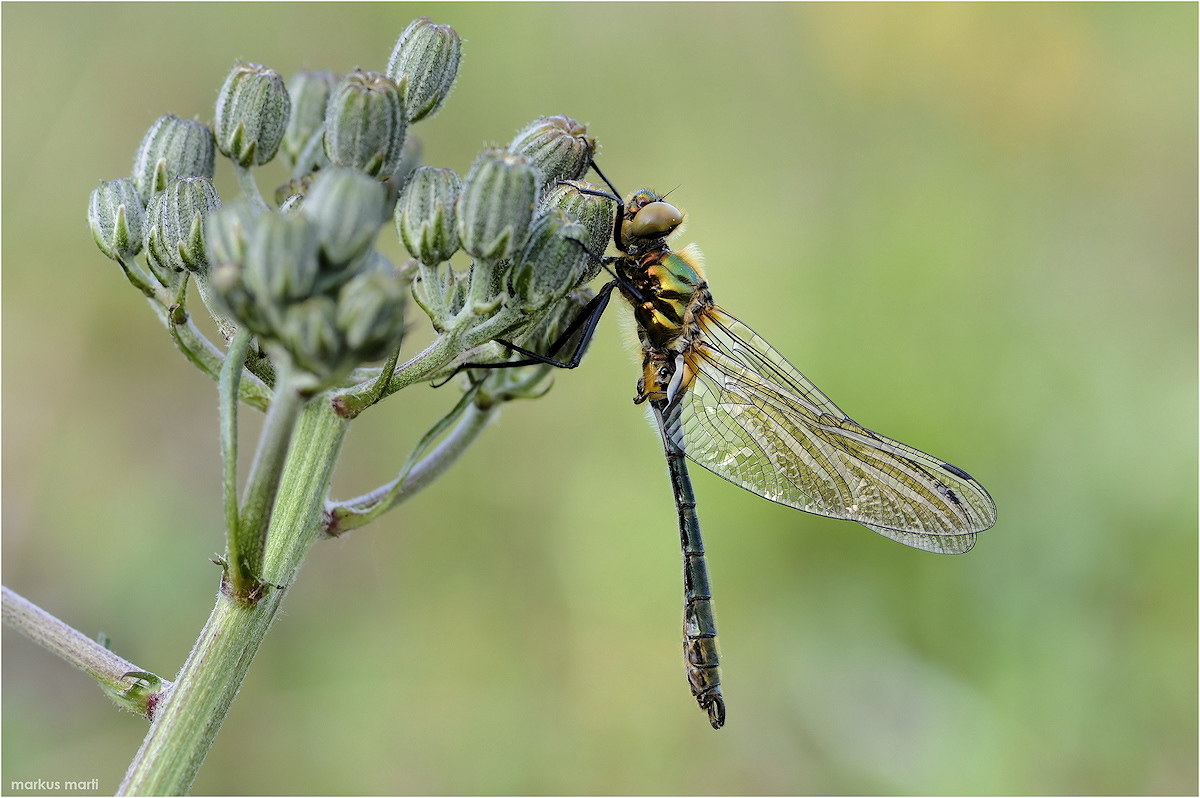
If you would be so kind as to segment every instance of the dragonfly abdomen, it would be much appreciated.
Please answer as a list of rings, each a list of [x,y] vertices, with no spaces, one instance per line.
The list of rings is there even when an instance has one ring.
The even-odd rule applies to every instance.
[[[725,719],[725,706],[720,687],[719,655],[716,638],[717,632],[707,565],[695,500],[683,452],[675,442],[669,430],[678,425],[678,405],[671,406],[664,399],[651,402],[662,434],[678,515],[684,566],[685,598],[683,640],[687,676],[692,693],[701,708],[706,711],[713,728],[721,728]]]

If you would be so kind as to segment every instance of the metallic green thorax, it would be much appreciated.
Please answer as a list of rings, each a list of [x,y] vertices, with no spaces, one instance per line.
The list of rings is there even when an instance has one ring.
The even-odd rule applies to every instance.
[[[664,246],[663,250],[649,253],[640,259],[624,258],[618,263],[618,272],[639,294],[635,295],[626,290],[625,295],[633,305],[636,321],[645,346],[658,352],[678,351],[678,345],[685,332],[685,322],[693,299],[699,290],[706,287],[705,281],[692,264]]]
[[[649,189],[643,189],[630,196],[614,237],[617,248],[625,253],[614,263],[620,289],[633,308],[643,351],[643,374],[639,383],[637,401],[666,399],[679,365],[678,356],[687,351],[699,335],[697,320],[713,303],[697,258],[687,249],[679,253],[671,252],[666,239],[683,221],[682,214]],[[684,374],[675,384],[685,391],[692,375]]]

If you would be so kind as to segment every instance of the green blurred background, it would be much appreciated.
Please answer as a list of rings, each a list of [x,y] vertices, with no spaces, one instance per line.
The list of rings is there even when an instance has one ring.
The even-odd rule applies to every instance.
[[[674,508],[658,440],[631,401],[639,368],[619,319],[605,319],[583,368],[563,375],[545,399],[513,404],[450,474],[374,526],[313,550],[195,786],[195,793],[718,793],[1197,793],[1197,5],[751,5],[749,4],[4,5],[3,10],[3,582],[145,668],[174,675],[211,608],[222,544],[215,386],[178,356],[144,302],[89,240],[86,197],[96,182],[127,174],[143,131],[163,112],[211,120],[216,92],[236,57],[268,64],[287,76],[302,68],[383,69],[397,34],[418,14],[454,25],[467,42],[458,84],[442,114],[416,127],[429,163],[465,172],[475,154],[543,114],[563,113],[590,123],[605,170],[623,191],[650,184],[691,214],[682,242],[702,244],[716,300],[756,328],[860,422],[962,465],[992,491],[1000,520],[966,557],[942,557],[907,549],[860,528],[775,506],[695,468],[721,627],[729,724],[714,733],[688,693],[680,657],[681,576]],[[6,629],[3,665],[3,781],[93,779],[111,793],[143,736],[145,721],[116,711],[88,679]],[[343,498],[391,478],[413,443],[458,393],[414,386],[357,421],[334,483]],[[233,178],[222,161],[218,186],[233,197]],[[259,180],[267,190],[282,180],[282,167]]]

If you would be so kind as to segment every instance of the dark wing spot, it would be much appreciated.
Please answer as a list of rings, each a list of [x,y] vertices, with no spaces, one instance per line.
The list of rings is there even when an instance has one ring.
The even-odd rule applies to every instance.
[[[949,463],[943,462],[941,465],[943,469],[963,479],[973,481],[973,478],[967,473],[961,469]]]

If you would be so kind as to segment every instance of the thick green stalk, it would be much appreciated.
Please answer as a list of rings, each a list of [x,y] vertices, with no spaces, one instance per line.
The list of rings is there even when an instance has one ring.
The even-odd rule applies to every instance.
[[[262,578],[271,585],[262,599],[253,605],[237,601],[219,592],[215,608],[177,679],[174,690],[163,703],[117,794],[124,795],[183,795],[189,790],[226,716],[253,659],[307,551],[322,530],[324,502],[332,471],[350,423],[334,414],[329,403],[320,398],[309,403],[300,414],[273,511],[263,565]]]
[[[241,600],[256,601],[260,586],[271,581],[263,575],[263,559],[270,522],[284,469],[288,464],[287,456],[297,420],[305,402],[296,384],[296,371],[284,362],[278,370],[275,393],[262,430],[258,447],[248,477],[240,507],[235,541],[230,541],[231,556],[234,551],[239,560],[229,571],[234,595]]]
[[[237,438],[240,381],[251,336],[248,330],[242,329],[233,338],[218,380],[223,471],[223,501],[225,510],[227,545],[225,558],[230,580],[235,586],[246,582],[248,576],[242,572],[243,562],[239,537],[239,509],[237,495]]]

